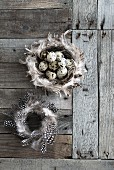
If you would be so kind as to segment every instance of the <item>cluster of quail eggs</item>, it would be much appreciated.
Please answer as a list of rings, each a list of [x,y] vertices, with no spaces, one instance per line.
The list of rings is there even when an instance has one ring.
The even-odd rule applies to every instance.
[[[40,57],[40,61],[38,65],[38,67],[40,71],[45,73],[45,75],[47,78],[47,79],[51,80],[58,79],[62,80],[67,74],[69,69],[72,67],[73,63],[72,59],[69,59],[65,58],[64,54],[60,51],[55,51],[57,52],[50,51],[52,52],[42,53],[41,53]]]

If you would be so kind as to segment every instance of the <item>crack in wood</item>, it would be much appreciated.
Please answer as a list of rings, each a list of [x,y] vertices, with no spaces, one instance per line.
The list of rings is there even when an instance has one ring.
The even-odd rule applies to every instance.
[[[104,31],[102,31],[102,37],[103,39],[106,35],[106,32]]]
[[[105,20],[105,15],[102,20],[100,26],[102,31],[104,29],[103,26],[104,28]]]
[[[104,151],[104,153],[107,159],[108,159],[109,155],[109,152]]]
[[[80,35],[82,34],[78,33],[76,35],[76,39],[80,38]]]
[[[76,24],[76,29],[78,30],[80,25],[80,21],[79,18]]]

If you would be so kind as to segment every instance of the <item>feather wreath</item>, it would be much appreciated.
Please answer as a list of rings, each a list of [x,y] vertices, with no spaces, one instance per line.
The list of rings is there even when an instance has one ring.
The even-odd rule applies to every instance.
[[[33,149],[38,150],[40,149],[42,153],[45,153],[47,148],[48,143],[49,144],[53,144],[55,136],[57,133],[57,115],[55,114],[58,110],[54,105],[49,103],[46,107],[45,104],[43,102],[39,102],[39,101],[35,95],[31,93],[27,93],[24,97],[24,98],[19,100],[19,104],[14,106],[9,114],[8,112],[7,115],[12,119],[4,121],[4,125],[7,127],[10,127],[15,128],[16,131],[19,137],[20,136],[22,139],[22,144],[23,146],[30,145]],[[33,114],[36,114],[39,122],[38,121],[39,128],[32,131],[31,130],[28,124],[28,117],[31,115],[33,118]]]
[[[70,96],[70,89],[74,87],[79,86],[80,82],[80,78],[84,75],[84,72],[86,72],[85,65],[83,59],[83,53],[73,44],[67,41],[66,36],[72,30],[68,30],[59,37],[57,36],[59,35],[54,35],[54,38],[49,32],[47,39],[41,40],[32,44],[30,49],[26,47],[27,52],[26,54],[27,56],[25,62],[21,60],[19,61],[23,64],[26,64],[28,68],[28,75],[30,75],[33,83],[36,88],[37,86],[46,88],[48,90],[61,94],[62,90],[66,96]]]

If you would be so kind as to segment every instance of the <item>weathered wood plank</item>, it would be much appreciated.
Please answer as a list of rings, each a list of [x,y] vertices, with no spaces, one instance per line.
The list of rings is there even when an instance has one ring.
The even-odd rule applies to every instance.
[[[6,63],[8,64],[0,63],[0,88],[34,88],[33,84],[29,81],[31,81],[30,75],[28,78],[27,75],[27,70],[28,70],[26,66],[21,64],[12,64]]]
[[[110,0],[98,0],[98,29],[102,29],[100,30],[107,29],[114,29],[114,1]]]
[[[25,58],[24,53],[26,52],[25,49],[25,45],[29,46],[30,48],[30,45],[34,42],[40,40],[38,39],[0,39],[0,62],[4,62],[13,63],[11,62],[16,63],[14,62],[19,63],[19,59],[25,60]]]
[[[0,62],[3,63],[7,62],[10,63],[19,63],[19,59],[23,60],[24,61],[25,61],[25,57],[24,53],[26,52],[25,49],[25,45],[28,45],[26,46],[31,47],[29,46],[40,39],[38,38],[36,39],[0,39]],[[71,35],[67,36],[68,39],[66,40],[71,41]]]
[[[41,170],[55,170],[57,168],[55,167],[48,167],[44,165],[45,166],[41,167],[40,166]],[[38,168],[38,170],[39,170],[39,169]]]
[[[12,64],[6,63],[8,64],[0,63],[0,88],[34,88],[34,87],[31,81],[31,77],[29,77],[31,76],[27,77],[27,70],[28,70],[26,66],[18,63],[19,64]]]
[[[45,94],[45,91],[40,88],[38,89],[30,89],[32,90],[28,89],[29,90],[25,89],[0,89],[0,106],[1,110],[3,108],[11,108],[12,103],[13,104],[16,104],[19,98],[24,96],[23,95],[28,91],[29,92],[33,92],[40,98],[48,103],[48,102],[55,103],[56,107],[59,109],[70,109],[71,111],[72,107],[72,97],[69,97],[67,100],[62,97],[60,99],[60,96],[54,93],[47,93],[50,95]]]
[[[31,9],[46,8],[61,8],[72,7],[72,0],[56,0],[58,1],[52,0],[37,0],[39,1],[35,0],[7,0],[9,1],[5,0],[1,0],[0,3],[0,9]]]
[[[25,49],[25,45],[29,46],[30,48],[30,45],[34,42],[40,40],[38,39],[0,39],[0,62],[4,62],[13,63],[19,63],[19,59],[25,60],[25,58],[24,53],[26,52]]]
[[[113,170],[114,168],[114,161],[112,160],[106,160],[108,161],[102,160],[103,161],[99,160],[77,160],[69,159],[71,160],[65,159],[21,159],[5,158],[1,158],[0,161],[0,168],[3,170],[7,170],[5,169],[11,170],[13,169],[18,170],[22,169],[26,170],[30,170],[32,169],[36,170],[40,170],[47,166],[47,168],[51,168],[49,170],[53,169],[54,170],[56,169],[59,170],[59,168],[64,168],[61,170],[67,170],[68,167],[71,170],[77,170],[75,169],[82,170]]]
[[[0,10],[0,38],[29,38],[46,37],[49,32],[54,33],[61,33],[70,28],[71,28],[72,12],[72,10],[67,8],[65,9],[46,9],[28,10]]]
[[[48,149],[47,153],[43,154],[42,155],[40,151],[36,151],[28,147],[25,147],[21,146],[21,141],[16,135],[10,134],[0,134],[0,157],[7,157],[20,158],[18,157],[25,158],[58,158],[66,158],[71,157],[71,152],[72,140],[72,136],[70,135],[57,135],[54,144],[48,147]]]
[[[70,110],[58,110],[57,114],[58,116],[58,131],[59,129],[58,133],[61,134],[72,134],[72,111]],[[11,129],[4,127],[4,122],[5,120],[9,120],[11,119],[7,116],[3,114],[8,113],[9,109],[0,109],[0,133],[11,133]],[[32,117],[31,121],[29,121],[30,126],[32,129],[36,129],[38,127],[38,123],[35,116],[33,114],[33,119]]]
[[[73,0],[73,29],[96,29],[97,27],[97,0]]]
[[[78,47],[84,52],[86,67],[88,71],[85,75],[85,77],[83,81],[82,82],[82,86],[80,89],[80,87],[74,90],[73,95],[73,158],[97,158],[98,156],[98,87],[97,66],[97,31],[73,31],[73,42]]]
[[[99,31],[99,36],[98,36],[100,40],[99,51],[99,80],[100,98],[100,120],[99,139],[99,149],[100,157],[104,159],[114,159],[114,117],[114,31],[109,31],[111,30],[107,31]]]

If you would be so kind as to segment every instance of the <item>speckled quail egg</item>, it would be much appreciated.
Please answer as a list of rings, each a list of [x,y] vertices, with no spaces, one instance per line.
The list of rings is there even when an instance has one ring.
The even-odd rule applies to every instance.
[[[56,56],[56,60],[59,61],[61,61],[64,56],[63,53],[60,52],[60,51],[56,51],[58,52],[55,52]]]
[[[40,59],[44,60],[45,58],[46,60],[47,55],[48,54],[44,51],[40,53]]]
[[[64,58],[63,57],[59,63],[58,61],[58,65],[61,67],[65,67],[66,65],[66,59]]]
[[[66,76],[67,72],[67,68],[65,67],[61,68],[59,68],[57,72],[57,76],[60,80],[61,79],[65,76]]]
[[[48,62],[52,62],[56,60],[56,56],[55,52],[49,52],[47,55],[47,60]]]
[[[49,80],[54,80],[56,77],[56,73],[53,72],[48,70],[47,72],[46,70],[46,75]]]
[[[55,71],[55,69],[56,71],[58,67],[58,63],[59,62],[55,61],[51,63],[49,63],[49,67],[50,69]]]
[[[46,71],[48,67],[48,65],[46,61],[41,61],[39,64],[39,70],[42,71]]]
[[[73,61],[70,59],[66,59],[66,66],[67,68],[71,68],[73,65]]]

